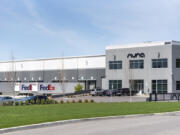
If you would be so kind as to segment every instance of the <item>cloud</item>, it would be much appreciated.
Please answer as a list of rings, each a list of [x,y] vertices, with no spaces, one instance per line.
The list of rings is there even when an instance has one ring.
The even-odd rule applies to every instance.
[[[56,47],[60,50],[64,50],[70,54],[75,55],[79,55],[78,51],[80,50],[80,53],[93,54],[104,51],[104,47],[109,44],[117,44],[133,42],[139,42],[149,40],[156,41],[154,40],[179,39],[180,19],[179,8],[180,4],[180,0],[132,0],[90,0],[45,0],[18,0],[14,1],[9,0],[0,3],[0,21],[0,27],[1,31],[0,36],[1,43],[5,43],[12,47],[17,44],[15,48],[20,47],[21,51],[27,46],[31,46],[31,48],[38,47],[41,49],[49,48],[56,52]],[[36,55],[40,55],[38,51]]]
[[[37,10],[34,2],[32,1],[34,0],[25,0],[23,1],[30,15],[34,18],[38,20],[40,20],[40,16]]]
[[[113,0],[115,1],[105,1],[102,7],[100,3],[96,2],[97,6],[92,6],[87,9],[86,7],[84,8],[79,9],[80,12],[83,12],[89,16],[91,21],[90,23],[95,27],[104,31],[109,34],[112,42],[117,41],[121,42],[122,41],[127,40],[124,42],[130,41],[134,42],[136,40],[147,40],[149,37],[149,40],[155,39],[156,40],[160,39],[169,37],[172,38],[173,33],[178,31],[177,27],[179,27],[180,16],[178,13],[180,12],[179,8],[180,4],[180,0],[174,0],[170,1],[166,0],[145,0],[147,1],[141,0],[133,0],[119,1]],[[97,8],[98,6],[102,8]]]
[[[33,20],[33,26],[37,31],[41,31],[42,33],[62,41],[66,43],[65,44],[69,46],[73,46],[75,45],[80,48],[82,48],[82,45],[90,45],[90,41],[89,41],[86,39],[76,31],[71,29],[65,29],[61,27],[57,29],[54,29],[49,26],[46,25],[47,20],[44,20],[39,13],[36,6],[35,1],[31,0],[24,0],[24,3],[29,13]]]

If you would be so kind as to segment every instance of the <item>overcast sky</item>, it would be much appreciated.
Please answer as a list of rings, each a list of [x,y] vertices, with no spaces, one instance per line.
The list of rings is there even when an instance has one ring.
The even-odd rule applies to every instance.
[[[16,59],[20,60],[23,59],[48,58],[65,56],[79,56],[84,55],[105,54],[105,46],[112,44],[121,44],[137,42],[150,41],[173,40],[180,40],[180,0],[0,0],[0,61],[10,60],[12,51]]]

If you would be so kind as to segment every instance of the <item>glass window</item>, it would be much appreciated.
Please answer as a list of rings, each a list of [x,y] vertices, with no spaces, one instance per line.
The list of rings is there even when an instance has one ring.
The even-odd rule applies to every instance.
[[[180,59],[176,59],[176,68],[180,68]]]
[[[141,90],[143,93],[144,91],[144,80],[129,80],[129,84],[131,85],[129,85],[132,90],[139,92]]]
[[[169,82],[166,80],[152,80],[152,93],[157,93],[155,92],[160,93],[167,93],[168,85],[167,83]]]
[[[180,90],[180,81],[176,81],[176,90]]]
[[[121,89],[122,87],[122,80],[109,80],[109,89]]]
[[[168,60],[166,59],[152,59],[152,68],[167,68],[168,66]]]
[[[144,67],[144,60],[130,60],[130,69],[143,69]]]
[[[109,69],[122,69],[122,61],[109,61]]]

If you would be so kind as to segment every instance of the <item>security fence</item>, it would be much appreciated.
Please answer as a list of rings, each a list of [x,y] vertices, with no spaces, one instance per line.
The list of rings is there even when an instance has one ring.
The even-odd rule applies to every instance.
[[[157,93],[159,94],[155,93],[151,93],[149,98],[148,101],[168,101],[175,100],[179,101],[180,99],[180,93],[163,93],[161,94]]]

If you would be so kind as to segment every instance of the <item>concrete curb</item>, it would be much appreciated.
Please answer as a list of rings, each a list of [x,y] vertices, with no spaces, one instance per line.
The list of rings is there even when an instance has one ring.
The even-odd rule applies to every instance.
[[[59,125],[63,125],[73,123],[83,122],[92,121],[100,120],[113,119],[118,119],[131,118],[135,118],[149,116],[160,115],[171,114],[175,113],[180,112],[180,111],[175,111],[177,112],[170,112],[160,113],[144,114],[128,115],[114,116],[100,117],[88,118],[78,119],[66,120],[51,122],[36,124],[29,125],[23,126],[14,127],[10,128],[0,129],[0,134],[12,132],[24,130],[33,129],[47,127],[55,126]]]

